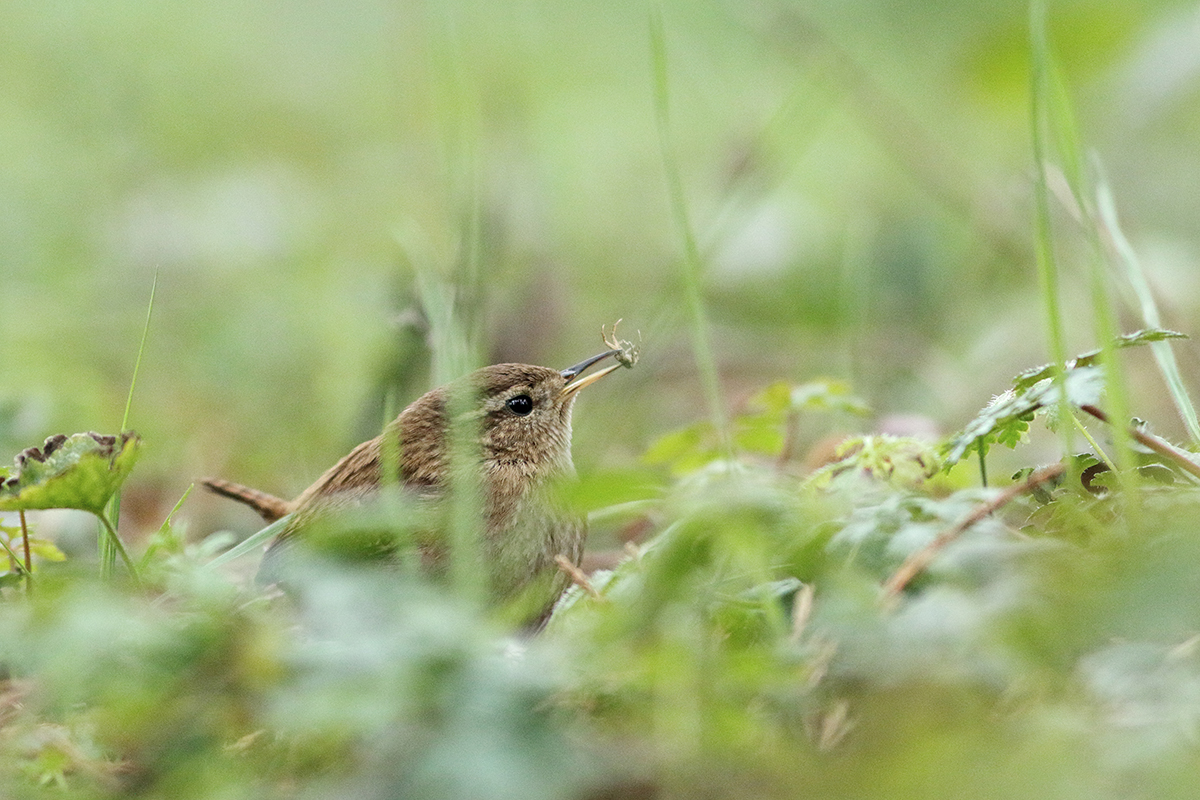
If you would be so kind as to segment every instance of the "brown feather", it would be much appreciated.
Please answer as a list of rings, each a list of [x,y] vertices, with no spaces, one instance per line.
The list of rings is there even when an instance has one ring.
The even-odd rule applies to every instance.
[[[290,513],[292,509],[292,503],[276,496],[229,481],[213,478],[206,478],[201,481],[204,486],[216,494],[232,499],[250,506],[268,523],[274,522]]]
[[[432,390],[413,402],[378,437],[358,445],[291,502],[224,481],[205,480],[211,490],[252,506],[269,522],[291,513],[286,529],[269,545],[258,578],[273,581],[279,556],[296,533],[325,511],[360,504],[381,486],[381,460],[399,456],[397,480],[421,497],[435,499],[445,491],[447,400],[462,391],[471,393],[466,405],[471,423],[479,426],[480,489],[483,493],[483,554],[490,568],[493,596],[506,599],[533,585],[546,586],[547,611],[569,581],[556,565],[555,556],[563,555],[573,564],[580,563],[586,531],[584,521],[549,502],[547,487],[554,479],[574,473],[570,452],[571,410],[577,394],[569,383],[581,370],[564,372],[525,364],[502,364],[483,368],[448,386]],[[522,395],[532,409],[518,414],[507,402]],[[437,546],[424,553],[426,562],[438,562]]]

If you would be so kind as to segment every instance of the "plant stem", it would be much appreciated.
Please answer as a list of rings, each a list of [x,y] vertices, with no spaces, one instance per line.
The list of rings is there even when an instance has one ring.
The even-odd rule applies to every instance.
[[[555,561],[561,571],[567,575],[573,583],[577,585],[587,594],[592,598],[598,600],[603,600],[603,597],[592,584],[584,572],[563,555],[560,554],[555,557]]]
[[[986,462],[986,446],[982,436],[978,441],[978,447],[979,465],[982,487],[987,488],[988,484],[988,476]]]
[[[1057,262],[1054,250],[1047,169],[1049,156],[1047,137],[1050,120],[1052,96],[1049,46],[1047,38],[1044,0],[1033,0],[1030,4],[1031,66],[1031,131],[1037,177],[1034,184],[1036,234],[1035,243],[1037,267],[1048,329],[1051,360],[1058,366],[1054,378],[1060,394],[1059,408],[1061,417],[1070,413],[1065,386],[1066,347],[1060,298]],[[1070,426],[1062,426],[1064,456],[1072,451]]]
[[[108,501],[104,514],[98,515],[112,533],[111,537],[100,531],[98,538],[98,549],[101,577],[110,578],[114,571],[116,556],[118,552],[133,572],[132,563],[107,519],[105,515],[110,515],[115,519],[119,519],[121,498],[121,493],[118,489]],[[150,326],[157,286],[158,273],[156,269],[152,282],[152,286],[146,316],[134,366],[120,429],[123,434],[127,430],[134,393]]]
[[[1176,464],[1181,468],[1195,477],[1200,479],[1200,464],[1192,458],[1192,455],[1161,438],[1153,435],[1131,426],[1127,431],[1134,440]],[[1090,405],[1081,405],[1080,409],[1105,423],[1112,424],[1109,415],[1097,407]]]
[[[4,538],[0,536],[0,546],[8,556],[10,564],[10,569],[22,573],[26,572],[18,555],[12,549],[8,541]]]
[[[922,571],[931,563],[934,557],[952,541],[972,526],[1022,494],[1062,475],[1065,469],[1062,463],[1047,466],[1033,472],[1021,483],[1010,486],[990,500],[980,504],[958,522],[941,533],[926,545],[909,556],[883,586],[885,598],[892,600]]]
[[[157,286],[158,273],[156,269],[152,283],[150,298],[148,304],[147,313],[136,359],[121,425],[122,433],[127,429],[134,392],[147,339]]]
[[[1118,468],[1111,458],[1105,453],[1098,443],[1075,414],[1071,414],[1071,419],[1074,425],[1089,443],[1098,459],[1112,472],[1117,472]]]
[[[722,401],[718,375],[708,333],[708,327],[701,287],[703,261],[690,220],[678,164],[670,144],[668,78],[666,44],[661,9],[655,7],[650,16],[651,55],[654,72],[654,101],[660,148],[672,211],[683,242],[684,253],[681,262],[685,295],[690,313],[694,354],[713,424],[717,432],[721,448],[726,457],[732,457],[733,447],[726,413]]]
[[[29,532],[25,515],[25,511],[22,509],[18,511],[22,534],[24,561],[24,568],[26,573],[27,587],[27,593],[32,592],[32,577],[31,554],[29,539]]]
[[[108,518],[102,513],[97,513],[96,515],[102,524],[108,535],[108,540],[113,548],[121,557],[126,566],[135,585],[141,586],[141,582],[136,568],[121,540],[116,530]]]

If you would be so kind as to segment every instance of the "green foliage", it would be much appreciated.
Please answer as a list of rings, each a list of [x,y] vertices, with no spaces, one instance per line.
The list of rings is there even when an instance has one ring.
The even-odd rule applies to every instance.
[[[1192,730],[1200,716],[1194,618],[1200,602],[1192,567],[1200,558],[1190,521],[1200,514],[1200,491],[1188,482],[1110,482],[1106,461],[1081,453],[1073,471],[996,505],[996,491],[946,485],[935,444],[878,434],[848,437],[830,464],[801,476],[780,444],[797,413],[826,392],[772,385],[750,403],[731,428],[777,434],[764,448],[721,459],[697,427],[656,444],[662,477],[637,469],[596,474],[559,497],[604,515],[604,499],[648,520],[655,534],[616,566],[571,589],[536,638],[513,638],[503,609],[482,609],[448,582],[335,552],[341,543],[373,540],[413,509],[389,502],[340,519],[330,542],[297,551],[287,600],[230,581],[221,536],[189,545],[169,516],[147,546],[140,565],[149,592],[98,579],[69,563],[42,572],[36,592],[0,603],[0,659],[11,674],[0,697],[0,786],[27,797],[367,797],[580,798],[639,795],[774,798],[1113,796],[1106,787],[1146,784],[1154,797],[1189,797],[1195,790]],[[1072,404],[1099,398],[1097,365],[1082,362],[1065,376]],[[880,589],[904,564],[934,547],[934,558],[893,598]],[[1048,376],[1013,391],[1023,403],[1052,404],[1056,383]],[[1138,492],[1142,513],[1113,532],[1128,492]]]
[[[777,382],[757,393],[749,400],[747,411],[733,421],[733,443],[739,452],[775,458],[786,457],[785,450],[802,413],[828,413],[864,417],[871,413],[869,406],[851,392],[849,385],[842,381],[822,380],[793,386],[785,382]],[[686,474],[724,456],[716,430],[711,422],[701,421],[660,436],[643,455],[644,462],[651,465],[668,465],[675,475]]]
[[[928,443],[911,437],[898,437],[886,435],[848,437],[835,450],[836,461],[821,468],[810,481],[814,486],[827,487],[832,478],[850,472],[857,472],[898,487],[910,487],[919,486],[938,471],[941,463],[936,449]]]
[[[138,457],[141,439],[135,434],[125,432],[119,436],[108,436],[92,433],[79,433],[68,436],[60,434],[47,439],[41,448],[29,448],[17,456],[15,472],[0,485],[0,510],[22,510],[60,508],[80,509],[99,515],[109,500],[129,475]]]
[[[1110,346],[1114,350],[1138,346],[1175,339],[1187,339],[1187,335],[1174,331],[1162,329],[1147,329],[1122,335],[1114,339]],[[1048,364],[1021,372],[1013,380],[1013,391],[1021,392],[1031,388],[1036,384],[1055,375],[1057,371],[1056,365]],[[1096,365],[1104,351],[1099,348],[1080,355],[1068,361],[1066,367],[1068,371],[1081,367]]]
[[[948,468],[969,452],[979,448],[985,454],[992,443],[999,443],[1014,449],[1020,442],[1037,412],[1054,407],[1063,396],[1054,378],[1045,378],[1020,390],[1011,390],[994,398],[988,406],[958,434],[948,440],[945,461]],[[1067,373],[1064,379],[1067,401],[1075,406],[1093,405],[1099,401],[1103,387],[1103,375],[1096,367],[1084,367]]]
[[[33,447],[22,451],[15,459],[15,473],[0,483],[0,510],[77,509],[93,513],[101,524],[100,535],[102,556],[110,547],[113,557],[120,555],[132,579],[138,582],[137,570],[106,511],[130,473],[139,455],[141,440],[135,433],[127,432],[115,436],[90,433],[60,434],[47,438],[41,448]],[[111,565],[101,558],[101,575],[111,575]]]
[[[28,535],[28,544],[31,555],[43,560],[55,562],[63,561],[66,557],[58,547],[51,541]],[[0,543],[12,559],[17,560],[17,552],[25,548],[25,536],[20,527],[0,525]]]
[[[970,452],[979,452],[983,458],[992,444],[1001,444],[1015,449],[1028,430],[1029,424],[1038,412],[1055,409],[1063,398],[1070,407],[1094,406],[1099,404],[1103,393],[1105,376],[1098,363],[1102,350],[1092,350],[1068,361],[1061,386],[1056,380],[1057,367],[1051,364],[1023,371],[1014,378],[1012,389],[996,397],[960,432],[950,438],[945,447],[945,464],[948,469]],[[1183,334],[1167,330],[1155,329],[1138,331],[1118,337],[1110,344],[1114,350],[1187,337]]]
[[[1200,497],[1188,455],[1124,420],[1157,414],[1153,386],[1124,398],[1116,359],[1066,358],[1067,321],[1092,316],[1105,352],[1149,342],[1193,440],[1198,426],[1149,289],[1102,180],[1093,193],[1080,130],[1103,119],[1106,147],[1159,243],[1153,268],[1195,248],[1193,97],[1137,88],[1182,85],[1171,4],[1119,2],[1067,9],[1032,3],[1033,68],[1020,4],[669,4],[652,11],[647,62],[645,19],[620,4],[592,4],[578,14],[453,1],[424,16],[391,3],[311,4],[284,19],[269,5],[194,4],[169,2],[59,11],[13,5],[0,51],[12,87],[0,125],[17,217],[3,227],[5,350],[0,442],[25,441],[31,428],[75,429],[118,397],[107,361],[132,340],[132,308],[152,265],[163,264],[161,355],[149,350],[139,397],[154,448],[146,483],[171,482],[196,451],[287,480],[317,468],[355,424],[374,433],[380,416],[363,397],[413,397],[433,341],[435,373],[489,349],[539,363],[565,363],[616,300],[627,317],[650,321],[658,365],[576,416],[581,481],[556,496],[597,521],[623,521],[624,560],[571,589],[540,636],[515,636],[502,609],[482,608],[453,587],[361,558],[386,534],[401,542],[415,520],[387,504],[332,524],[329,537],[297,555],[298,582],[285,598],[248,585],[246,564],[277,527],[231,546],[227,531],[197,539],[174,511],[138,545],[140,584],[106,580],[5,515],[0,535],[13,566],[0,583],[0,796],[18,798],[767,798],[1192,798],[1198,794]],[[947,443],[867,433],[869,408],[838,381],[770,384],[730,416],[722,401],[785,375],[849,374],[878,408],[967,415],[930,365],[963,360],[972,380],[1005,361],[969,355],[998,334],[1029,346],[1028,232],[1009,223],[988,177],[1028,173],[1022,103],[1033,95],[1038,261],[1054,366],[1028,371]],[[132,469],[139,441],[69,438],[0,473],[0,510],[75,507],[101,514],[106,542],[121,547],[106,504]],[[1079,452],[1030,490],[965,488],[954,463],[997,444],[1017,448],[1038,414],[1067,434],[1084,423],[1053,416],[1103,402],[1124,459]],[[1104,254],[1111,246],[1131,279],[1147,331],[1116,338]],[[802,450],[814,416],[859,430],[805,476]],[[1055,202],[1084,226],[1087,275],[1074,275]],[[1072,79],[1088,74],[1090,117],[1072,111],[1067,76],[1051,57],[1051,33]],[[649,120],[613,108],[656,112],[660,156],[646,157]],[[709,412],[700,424],[677,398],[696,394],[696,371]],[[883,587],[923,554],[929,559],[896,593]],[[396,268],[396,229],[415,277]],[[1195,303],[1179,294],[1172,310],[1184,320]],[[1187,285],[1164,272],[1156,286]]]

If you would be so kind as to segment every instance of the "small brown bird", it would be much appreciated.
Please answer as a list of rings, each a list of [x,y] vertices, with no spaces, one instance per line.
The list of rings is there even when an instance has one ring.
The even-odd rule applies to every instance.
[[[483,519],[482,555],[491,581],[491,596],[503,601],[536,582],[547,582],[546,604],[537,612],[543,618],[570,579],[557,568],[556,557],[561,555],[577,566],[581,559],[586,531],[584,520],[554,508],[543,495],[549,482],[574,473],[570,447],[572,407],[579,391],[623,365],[633,366],[637,350],[613,337],[612,348],[562,371],[533,365],[509,363],[484,367],[450,384],[430,391],[412,403],[377,437],[358,446],[291,502],[217,478],[202,481],[210,490],[253,507],[268,523],[292,514],[286,529],[268,546],[258,578],[273,580],[276,560],[283,544],[320,513],[359,504],[378,491],[381,481],[381,459],[395,452],[400,483],[418,497],[436,499],[446,491],[450,456],[447,445],[447,407],[463,403],[465,423],[478,426],[480,508]],[[435,564],[443,557],[444,546],[422,546],[423,562]],[[587,368],[612,356],[619,362],[585,376]]]

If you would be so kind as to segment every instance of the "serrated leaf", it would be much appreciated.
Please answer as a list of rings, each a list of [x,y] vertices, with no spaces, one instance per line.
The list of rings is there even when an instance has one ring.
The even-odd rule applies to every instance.
[[[938,472],[941,467],[936,448],[921,440],[910,437],[897,437],[884,434],[850,438],[841,443],[836,451],[837,461],[827,465],[812,475],[811,480],[814,486],[828,486],[830,481],[846,474],[859,474],[868,475],[880,481],[901,487],[916,487]]]
[[[983,442],[985,452],[989,443],[997,442],[1014,448],[1038,410],[1056,405],[1059,401],[1058,384],[1049,376],[1023,389],[1015,389],[998,396],[970,423],[957,435],[947,442],[945,461],[947,467],[957,463],[967,452],[976,448]],[[1067,401],[1075,406],[1099,404],[1104,387],[1103,372],[1096,366],[1081,366],[1068,372],[1065,380]]]
[[[1144,329],[1117,337],[1112,344],[1113,349],[1122,349],[1170,339],[1187,339],[1187,335],[1172,330],[1156,329]],[[1056,370],[1052,363],[1026,370],[1018,374],[1014,379],[1013,389],[1019,392],[1034,385],[1042,380],[1053,377]],[[1067,371],[1081,367],[1094,365],[1102,354],[1103,349],[1096,349],[1079,355],[1067,363]]]
[[[1087,405],[1097,405],[1101,400],[1104,389],[1104,374],[1098,367],[1085,367],[1072,370],[1067,374],[1065,383],[1066,387],[1067,402],[1076,407]],[[1056,385],[1051,381],[1050,388],[1043,399],[1043,404],[1047,406],[1057,404],[1059,399]]]
[[[14,472],[0,484],[0,510],[25,510],[59,508],[78,509],[101,515],[105,505],[129,475],[138,457],[141,440],[135,433],[127,432],[117,436],[108,436],[89,432],[49,437],[40,448],[29,448],[16,457]]]

